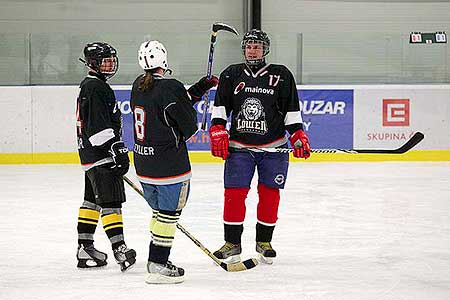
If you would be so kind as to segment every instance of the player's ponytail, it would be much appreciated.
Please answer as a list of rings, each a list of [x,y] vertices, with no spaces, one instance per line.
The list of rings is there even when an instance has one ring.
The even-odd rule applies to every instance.
[[[153,76],[150,70],[146,70],[145,74],[141,79],[139,83],[138,90],[141,90],[139,91],[144,92],[153,88],[154,84],[154,81]]]

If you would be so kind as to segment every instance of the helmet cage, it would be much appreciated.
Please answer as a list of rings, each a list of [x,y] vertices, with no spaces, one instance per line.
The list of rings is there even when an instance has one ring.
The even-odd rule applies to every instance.
[[[264,61],[265,56],[269,55],[270,49],[270,40],[268,36],[264,31],[253,29],[245,34],[242,41],[241,46],[244,58],[248,64],[258,64]],[[261,59],[247,59],[246,55],[245,54],[246,48],[248,43],[259,43],[263,45],[263,54]]]
[[[89,68],[102,75],[106,77],[107,79],[113,77],[116,73],[119,66],[119,62],[116,49],[110,45],[106,43],[100,42],[88,43],[84,49],[85,63]]]

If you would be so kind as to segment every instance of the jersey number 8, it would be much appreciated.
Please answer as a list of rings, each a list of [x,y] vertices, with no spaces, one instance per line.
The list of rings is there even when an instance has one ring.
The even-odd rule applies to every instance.
[[[139,141],[144,141],[145,137],[145,133],[146,113],[142,106],[136,106],[134,109],[134,124],[136,139]]]

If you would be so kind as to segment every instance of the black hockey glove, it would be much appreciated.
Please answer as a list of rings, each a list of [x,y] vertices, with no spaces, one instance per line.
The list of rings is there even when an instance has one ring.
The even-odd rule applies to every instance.
[[[123,141],[117,141],[112,144],[110,149],[109,152],[113,160],[114,164],[112,168],[113,172],[118,176],[122,176],[126,174],[128,171],[129,167],[129,163],[128,150]]]
[[[192,99],[195,102],[200,100],[202,96],[212,88],[218,85],[219,81],[217,77],[213,75],[209,81],[206,76],[202,78],[188,89],[188,92]]]

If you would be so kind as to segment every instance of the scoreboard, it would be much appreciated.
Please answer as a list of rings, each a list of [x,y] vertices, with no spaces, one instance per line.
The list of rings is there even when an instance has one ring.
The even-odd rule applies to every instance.
[[[445,32],[441,31],[439,32],[429,33],[415,32],[411,32],[410,34],[410,38],[409,42],[412,44],[424,44],[443,43],[447,43],[447,37]]]

